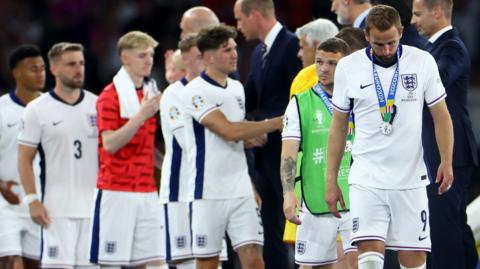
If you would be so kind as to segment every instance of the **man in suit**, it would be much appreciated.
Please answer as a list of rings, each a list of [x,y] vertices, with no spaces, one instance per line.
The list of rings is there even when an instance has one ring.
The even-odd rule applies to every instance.
[[[365,28],[365,20],[372,6],[369,0],[332,0],[331,7],[331,11],[337,14],[337,20],[340,25],[350,25],[356,28]]]
[[[238,30],[242,32],[247,40],[257,40],[261,41],[254,50],[250,62],[251,69],[245,84],[246,106],[247,113],[251,114],[255,120],[262,120],[275,117],[283,114],[289,100],[289,87],[295,76],[303,65],[297,55],[299,48],[297,37],[276,21],[274,4],[272,0],[237,0],[234,7],[234,11]],[[279,171],[280,167],[281,139],[280,132],[275,132],[268,135],[267,142],[263,147],[254,149],[254,165],[257,174],[254,178],[254,184],[262,199],[261,215],[265,233],[265,243],[264,250],[265,268],[279,269],[288,268],[288,252],[287,247],[282,241],[282,235],[284,230],[285,220],[282,210],[283,198]]]
[[[474,167],[478,165],[477,149],[467,107],[467,95],[470,67],[470,58],[468,52],[457,31],[451,24],[451,20],[453,4],[453,0],[414,0],[412,22],[417,28],[420,34],[428,38],[429,44],[425,47],[434,57],[437,62],[441,78],[447,93],[446,102],[453,121],[454,131],[454,148],[453,155],[454,181],[450,191],[441,196],[438,195],[438,184],[431,184],[428,188],[431,230],[432,252],[429,262],[429,268],[474,268],[477,261],[477,254],[475,250],[475,244],[472,232],[466,221],[467,190],[473,175]],[[428,113],[424,113],[423,124],[423,143],[426,163],[432,179],[436,177],[437,172],[436,168],[440,161],[431,118]]]
[[[411,24],[412,12],[412,0],[376,0],[374,4],[382,4],[390,6],[396,9],[399,13],[401,18],[401,22],[403,27],[403,33],[400,42],[405,45],[413,46],[421,49],[425,49],[425,44],[426,46],[427,41],[424,37],[420,36],[415,26]]]

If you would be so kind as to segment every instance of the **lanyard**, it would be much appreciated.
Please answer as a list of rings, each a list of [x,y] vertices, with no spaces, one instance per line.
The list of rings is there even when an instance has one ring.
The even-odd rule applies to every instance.
[[[328,97],[325,91],[321,85],[319,84],[321,83],[317,83],[313,88],[314,92],[319,96],[324,104],[327,108],[331,116],[333,113],[333,111],[331,99]]]
[[[373,60],[373,49],[370,49],[370,55],[372,63],[373,75],[374,82],[381,115],[383,122],[390,123],[392,122],[393,110],[395,99],[396,92],[398,84],[399,74],[399,61],[400,55],[399,48],[397,48],[396,56],[397,58],[397,62],[393,77],[390,86],[387,99],[386,101],[385,98],[382,85],[376,69],[375,64]]]
[[[332,103],[331,99],[327,96],[327,94],[323,88],[320,84],[321,83],[317,83],[313,88],[313,90],[320,98],[326,107],[330,114],[331,115],[333,114],[333,110]],[[348,138],[351,138],[353,135],[354,126],[353,119],[353,112],[349,112],[348,132]]]

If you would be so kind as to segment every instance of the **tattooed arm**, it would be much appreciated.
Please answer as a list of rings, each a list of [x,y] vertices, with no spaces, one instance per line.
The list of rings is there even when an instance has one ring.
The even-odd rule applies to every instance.
[[[283,208],[285,216],[287,219],[296,224],[301,224],[301,223],[297,216],[296,211],[300,207],[299,202],[294,192],[294,186],[296,171],[296,161],[300,143],[300,141],[296,140],[283,140],[282,142],[281,165],[280,170],[283,192],[284,199]]]

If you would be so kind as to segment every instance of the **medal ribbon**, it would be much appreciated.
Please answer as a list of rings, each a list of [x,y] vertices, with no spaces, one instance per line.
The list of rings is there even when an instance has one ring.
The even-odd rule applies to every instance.
[[[377,71],[373,59],[373,50],[371,47],[370,51],[370,55],[372,63],[373,75],[374,82],[378,101],[381,115],[383,122],[391,123],[393,119],[393,110],[395,99],[396,92],[398,84],[399,74],[399,61],[400,55],[399,48],[397,48],[396,56],[397,58],[397,62],[393,77],[390,86],[387,99],[386,101],[385,98],[382,85]]]
[[[328,96],[326,92],[323,88],[320,83],[318,83],[313,87],[313,91],[319,96],[326,107],[330,114],[331,116],[333,113],[333,108],[331,100]],[[349,112],[348,132],[347,139],[353,137],[354,124],[353,121],[353,112]]]

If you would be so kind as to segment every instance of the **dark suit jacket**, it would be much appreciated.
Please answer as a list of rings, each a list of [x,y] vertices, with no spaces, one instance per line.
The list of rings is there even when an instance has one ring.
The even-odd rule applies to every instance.
[[[420,49],[424,50],[426,45],[428,41],[426,39],[419,35],[418,31],[416,29],[413,25],[406,25],[408,26],[404,26],[402,38],[401,37],[400,43],[406,45],[413,46]]]
[[[446,102],[453,122],[454,136],[453,167],[456,168],[466,166],[478,165],[478,157],[476,144],[467,107],[467,94],[469,81],[470,65],[470,57],[464,44],[460,38],[456,29],[453,29],[446,32],[437,40],[432,44],[428,44],[426,48],[433,56],[437,63],[442,81],[447,93]],[[440,161],[440,157],[436,142],[433,121],[428,109],[424,107],[423,120],[423,129],[422,140],[425,152],[425,159],[430,172],[435,175]]]
[[[250,68],[251,68],[245,84],[246,106],[247,111],[256,121],[283,115],[289,100],[289,90],[291,83],[296,75],[302,67],[301,61],[297,56],[299,48],[298,40],[296,36],[283,27],[275,39],[266,57],[266,61],[262,69],[262,53],[260,44],[255,48],[251,57]],[[281,196],[279,169],[280,161],[281,141],[280,132],[276,132],[268,135],[268,143],[263,147],[255,150],[255,166],[263,179],[278,181],[277,188]]]

